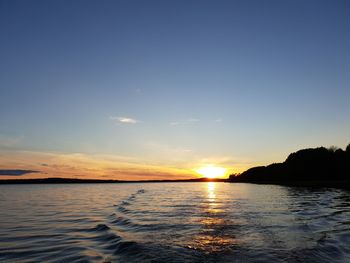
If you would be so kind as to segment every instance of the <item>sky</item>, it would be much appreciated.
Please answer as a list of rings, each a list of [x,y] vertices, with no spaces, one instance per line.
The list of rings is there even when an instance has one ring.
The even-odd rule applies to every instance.
[[[0,0],[0,169],[19,169],[39,171],[15,176],[21,178],[64,177],[138,180],[191,178],[199,176],[194,169],[209,165],[227,168],[227,174],[241,172],[253,166],[284,161],[289,153],[303,148],[334,145],[343,148],[350,142],[350,1],[307,0],[299,1],[248,0],[238,1],[152,1],[87,1],[33,1]],[[0,179],[15,178],[0,173]]]

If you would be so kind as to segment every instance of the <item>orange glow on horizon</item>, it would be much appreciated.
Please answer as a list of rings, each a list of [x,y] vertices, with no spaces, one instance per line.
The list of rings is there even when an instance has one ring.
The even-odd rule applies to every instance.
[[[181,163],[173,164],[167,161],[162,162],[150,160],[146,162],[142,158],[114,155],[94,154],[74,153],[23,151],[0,151],[0,170],[9,170],[18,169],[36,171],[32,173],[28,173],[18,176],[4,175],[0,176],[0,180],[5,179],[33,179],[58,177],[63,178],[95,179],[130,180],[163,180],[192,179],[202,177],[209,179],[207,180],[216,179],[227,178],[232,170],[224,166],[215,165],[215,160],[212,162],[193,162],[189,161]],[[235,164],[237,171],[244,169]]]
[[[0,169],[7,170],[19,169],[37,171],[34,173],[26,173],[20,176],[4,175],[0,176],[0,180],[5,179],[29,179],[50,178],[54,177],[63,178],[95,179],[130,180],[142,180],[191,179],[196,178],[196,173],[192,170],[180,166],[174,167],[166,165],[149,163],[145,164],[143,160],[121,156],[105,155],[98,155],[74,153],[58,153],[36,152],[24,151],[0,152]]]

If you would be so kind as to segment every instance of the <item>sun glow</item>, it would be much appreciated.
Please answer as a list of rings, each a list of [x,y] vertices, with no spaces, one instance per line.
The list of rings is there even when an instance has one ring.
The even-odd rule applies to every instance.
[[[222,167],[218,167],[211,165],[207,165],[209,166],[202,167],[195,170],[197,173],[203,175],[204,177],[213,179],[214,178],[221,178],[225,176],[227,169]]]

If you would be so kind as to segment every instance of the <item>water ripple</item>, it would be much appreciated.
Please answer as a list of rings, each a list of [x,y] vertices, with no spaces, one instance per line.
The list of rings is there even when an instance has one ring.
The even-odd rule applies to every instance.
[[[327,189],[319,190],[303,188],[241,184],[208,183],[165,184],[79,185],[51,185],[1,186],[2,199],[0,201],[0,262],[7,262],[251,262],[350,262],[350,193],[342,190]]]

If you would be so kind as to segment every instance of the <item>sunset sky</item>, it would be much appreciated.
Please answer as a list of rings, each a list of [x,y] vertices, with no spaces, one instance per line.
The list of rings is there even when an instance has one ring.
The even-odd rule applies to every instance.
[[[0,0],[0,170],[22,169],[39,171],[15,176],[0,172],[0,179],[17,178],[68,177],[135,180],[192,178],[202,176],[196,171],[209,165],[228,169],[226,173],[241,172],[250,167],[283,161],[289,153],[302,148],[334,145],[344,148],[350,140],[350,1],[269,1],[191,1],[30,1]]]

